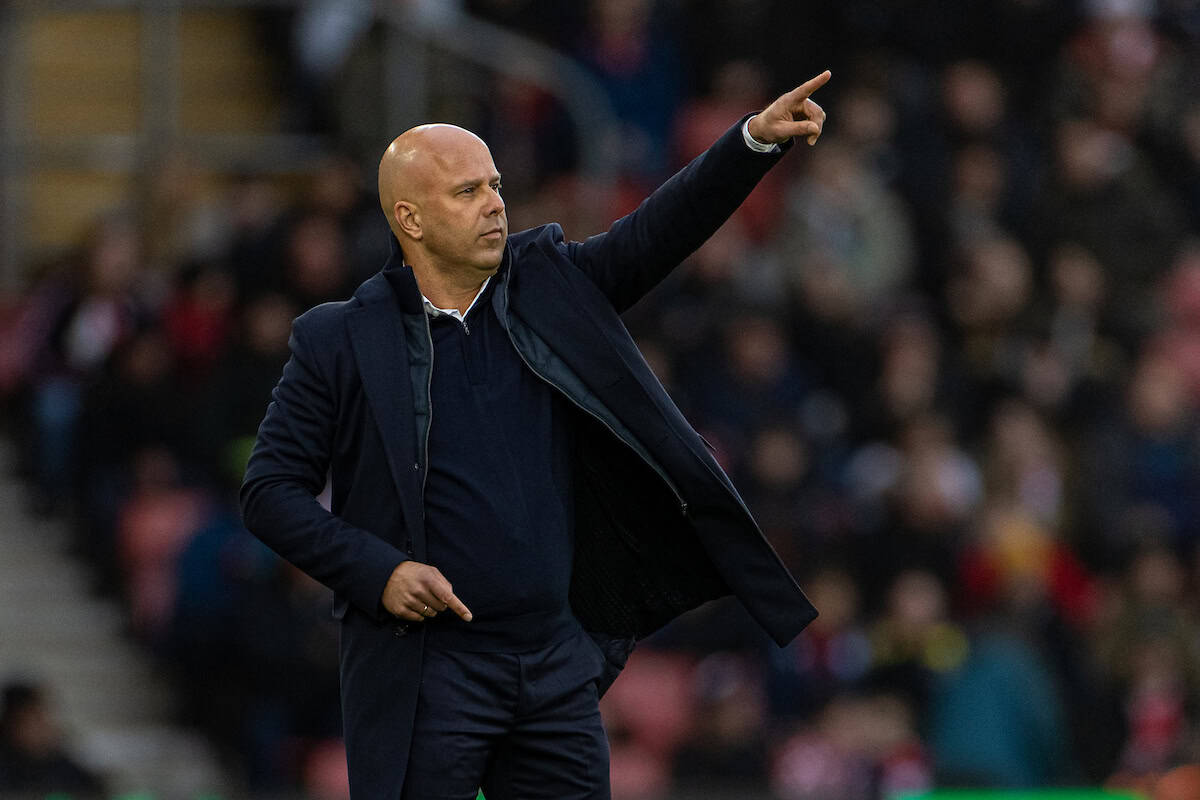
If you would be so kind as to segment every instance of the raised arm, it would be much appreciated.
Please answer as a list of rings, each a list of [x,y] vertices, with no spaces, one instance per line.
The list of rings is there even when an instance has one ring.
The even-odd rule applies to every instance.
[[[831,73],[826,71],[778,98],[761,112],[738,122],[709,148],[651,194],[634,212],[616,221],[607,232],[567,245],[569,258],[598,285],[619,312],[631,306],[714,233],[741,204],[765,174],[791,145],[793,137],[804,136],[812,146],[822,133],[826,113],[809,96],[828,81]],[[756,151],[745,141],[745,132],[760,144],[776,145],[771,152]]]

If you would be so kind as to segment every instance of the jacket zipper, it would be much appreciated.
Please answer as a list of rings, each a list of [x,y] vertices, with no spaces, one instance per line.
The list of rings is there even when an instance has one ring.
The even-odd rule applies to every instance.
[[[617,440],[623,442],[641,460],[657,474],[675,497],[682,515],[687,516],[688,504],[682,497],[679,491],[664,470],[648,458],[639,452],[638,448],[623,437],[599,415],[587,408],[566,391],[557,385],[535,369],[519,348],[507,324],[505,329],[510,341],[524,364],[537,377],[568,399],[573,405],[593,418],[609,431]],[[506,283],[504,287],[506,311],[508,306],[508,288]]]

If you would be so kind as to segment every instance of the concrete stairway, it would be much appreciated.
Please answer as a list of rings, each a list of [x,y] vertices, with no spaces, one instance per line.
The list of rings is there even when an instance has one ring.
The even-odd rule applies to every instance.
[[[199,736],[170,724],[171,695],[149,656],[124,636],[124,615],[114,602],[91,596],[86,570],[67,555],[67,531],[64,523],[34,518],[25,512],[24,488],[12,477],[11,447],[0,439],[0,682],[22,676],[50,688],[57,717],[68,733],[71,752],[83,762],[107,777],[113,794],[147,793],[160,798],[187,798],[230,792],[230,786],[209,746]]]

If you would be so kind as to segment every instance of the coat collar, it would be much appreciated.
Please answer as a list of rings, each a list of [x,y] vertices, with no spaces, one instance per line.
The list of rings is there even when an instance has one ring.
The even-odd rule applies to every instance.
[[[425,335],[424,307],[412,270],[404,265],[399,242],[391,235],[391,254],[383,269],[363,283],[354,293],[356,305],[345,315],[352,347],[365,395],[378,428],[397,492],[418,491],[418,474],[410,465],[424,457],[418,451],[411,360],[420,363],[428,347],[419,342]],[[422,522],[410,503],[402,505],[406,525],[412,530],[420,529]],[[512,248],[507,245],[499,276],[502,283],[507,277]],[[427,354],[423,365],[428,368]]]
[[[400,245],[394,234],[389,233],[390,247],[390,255],[382,270],[364,283],[355,291],[354,296],[362,305],[368,306],[394,299],[399,305],[399,310],[404,314],[420,314],[424,312],[422,297],[411,268],[404,265],[403,253]],[[512,248],[510,242],[506,242],[505,249],[497,276],[500,283],[507,282],[508,268],[512,261]]]

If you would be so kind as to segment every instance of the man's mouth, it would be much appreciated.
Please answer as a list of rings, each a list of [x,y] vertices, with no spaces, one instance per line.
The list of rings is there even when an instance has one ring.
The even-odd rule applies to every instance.
[[[495,240],[503,237],[503,229],[499,228],[495,228],[482,234],[482,237]]]

